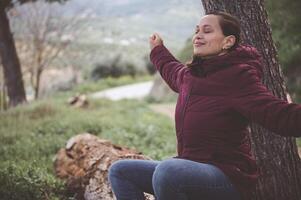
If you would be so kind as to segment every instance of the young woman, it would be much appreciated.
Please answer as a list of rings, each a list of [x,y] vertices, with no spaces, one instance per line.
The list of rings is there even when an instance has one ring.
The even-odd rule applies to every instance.
[[[221,12],[215,12],[201,18],[192,41],[194,51],[193,60],[188,65],[184,65],[175,59],[165,47],[162,40],[158,34],[154,34],[149,40],[151,49],[151,60],[154,64],[170,88],[179,94],[175,113],[178,157],[160,161],[130,160],[123,160],[115,162],[111,167],[109,173],[109,179],[114,193],[118,200],[144,200],[143,192],[154,194],[157,200],[237,200],[248,199],[259,175],[257,166],[251,152],[248,127],[250,121],[255,122],[283,136],[301,136],[301,106],[296,104],[290,104],[273,96],[261,82],[262,72],[262,65],[260,56],[255,48],[239,44],[240,38],[240,26],[238,20],[229,14]]]

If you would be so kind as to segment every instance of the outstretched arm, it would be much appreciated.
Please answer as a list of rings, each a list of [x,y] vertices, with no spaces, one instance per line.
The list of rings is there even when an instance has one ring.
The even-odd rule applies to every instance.
[[[184,73],[186,71],[186,67],[173,56],[163,44],[163,41],[158,34],[155,34],[151,36],[149,41],[151,49],[150,58],[152,62],[160,73],[162,77],[165,81],[170,87],[170,88],[176,92],[179,92],[180,89],[179,89],[183,79]]]
[[[238,80],[237,80],[240,87],[235,90],[231,96],[232,104],[235,109],[240,113],[250,120],[257,123],[270,130],[280,135],[285,136],[290,136],[301,137],[301,105],[296,104],[285,101],[275,97],[261,82],[256,70],[250,66],[241,70]]]

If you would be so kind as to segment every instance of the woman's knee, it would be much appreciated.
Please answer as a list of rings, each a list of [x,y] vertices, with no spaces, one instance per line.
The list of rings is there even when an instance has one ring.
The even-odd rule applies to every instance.
[[[119,160],[114,162],[113,162],[111,166],[109,167],[108,174],[109,180],[114,176],[121,176],[123,174],[123,170],[126,169],[126,164],[127,166],[128,161],[124,160]]]
[[[116,161],[110,166],[108,174],[109,178],[113,176],[118,177],[127,177],[132,174],[143,174],[147,173],[147,174],[151,172],[152,173],[156,166],[158,162],[156,161],[143,160],[127,159],[122,159],[124,160],[120,160]]]
[[[173,181],[176,176],[177,172],[177,163],[176,159],[169,159],[161,162],[156,168],[153,175],[153,185],[156,186],[160,187],[168,185],[171,187],[172,187],[174,181]]]

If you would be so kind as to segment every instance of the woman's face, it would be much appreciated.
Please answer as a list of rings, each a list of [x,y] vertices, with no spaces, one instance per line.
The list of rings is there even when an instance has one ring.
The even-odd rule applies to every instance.
[[[219,24],[219,21],[218,16],[214,15],[205,15],[205,16],[201,18],[200,22],[196,27],[196,31],[194,35],[192,40],[193,44],[194,55],[198,55],[205,58],[217,55],[221,55],[225,53],[222,49],[225,44],[225,37]]]

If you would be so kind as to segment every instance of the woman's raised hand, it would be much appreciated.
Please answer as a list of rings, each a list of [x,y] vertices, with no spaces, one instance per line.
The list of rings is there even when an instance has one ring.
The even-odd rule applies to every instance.
[[[161,37],[160,38],[159,34],[155,33],[151,35],[149,39],[149,42],[151,50],[157,46],[162,45],[163,45],[163,41]]]

